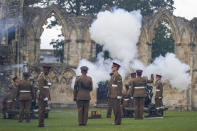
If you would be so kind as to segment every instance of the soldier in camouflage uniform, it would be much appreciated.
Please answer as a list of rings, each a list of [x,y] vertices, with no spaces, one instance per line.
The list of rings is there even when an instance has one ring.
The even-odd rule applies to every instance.
[[[136,77],[136,72],[134,72],[130,74],[131,76],[131,78],[128,84],[126,84],[126,91],[124,95],[123,96],[123,111],[124,117],[133,117],[133,111],[130,110],[133,109],[134,107],[134,100],[133,96],[134,88],[128,85],[132,85],[131,84]],[[125,110],[127,107],[129,110]]]
[[[131,82],[130,83],[131,88],[133,88],[133,95],[132,95],[134,98],[135,115],[135,118],[136,120],[143,119],[144,106],[144,102],[146,95],[145,87],[147,84],[148,83],[152,83],[154,79],[152,74],[151,76],[151,80],[149,80],[145,77],[142,77],[142,70],[138,70],[136,71],[137,75],[137,78],[136,78]]]
[[[155,84],[156,88],[155,103],[156,108],[162,107],[163,105],[163,100],[162,102],[163,96],[163,85],[161,81],[161,77],[163,76],[157,74],[156,76],[156,80]],[[163,116],[163,111],[161,111],[156,114],[159,116]]]
[[[9,112],[8,115],[8,119],[16,119],[16,113],[13,112],[15,109],[16,111],[17,106],[16,108],[17,104],[16,97],[16,89],[17,91],[16,87],[18,83],[18,78],[17,76],[12,79],[13,80],[12,84],[9,88],[8,94],[7,92],[3,100],[3,106],[2,110],[3,118],[6,119],[6,115],[7,111],[12,111],[12,112]]]
[[[121,123],[121,110],[120,106],[122,97],[122,78],[120,74],[119,75],[118,71],[120,67],[120,65],[116,63],[113,63],[112,68],[113,75],[112,75],[110,80],[109,83],[109,91],[108,95],[110,99],[111,103],[115,118],[113,125],[120,125]]]
[[[24,118],[25,115],[26,121],[26,122],[30,122],[30,112],[32,100],[34,96],[34,88],[30,81],[28,80],[29,76],[29,73],[28,72],[24,72],[23,75],[23,80],[20,81],[17,87],[17,99],[19,102],[19,122],[22,122]]]
[[[44,123],[45,113],[45,108],[47,107],[48,101],[49,99],[50,101],[50,95],[49,88],[51,84],[50,84],[48,76],[49,72],[51,67],[49,66],[43,66],[43,72],[41,72],[39,76],[37,82],[38,80],[38,92],[37,90],[38,96],[37,94],[38,99],[39,113],[39,119],[38,117],[39,122],[38,127],[45,127]]]
[[[87,124],[88,119],[88,115],[89,103],[91,98],[90,96],[90,92],[91,92],[93,88],[93,84],[92,79],[91,77],[86,75],[88,70],[88,67],[84,66],[83,67],[82,65],[81,70],[82,75],[77,77],[75,81],[74,90],[74,102],[75,100],[77,105],[78,111],[78,122],[79,126],[86,126]]]

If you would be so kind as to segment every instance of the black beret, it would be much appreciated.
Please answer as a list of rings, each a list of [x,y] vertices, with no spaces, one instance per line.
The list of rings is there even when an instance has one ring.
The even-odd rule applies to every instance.
[[[87,71],[88,69],[88,67],[86,66],[81,66],[80,69],[84,71]]]
[[[28,77],[29,75],[29,73],[27,72],[23,72],[23,76]]]

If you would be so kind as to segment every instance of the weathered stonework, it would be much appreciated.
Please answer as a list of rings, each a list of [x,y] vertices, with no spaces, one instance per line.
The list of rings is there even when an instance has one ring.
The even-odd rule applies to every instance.
[[[9,46],[9,56],[10,55],[8,64],[20,64],[26,61],[28,64],[28,69],[36,79],[41,70],[40,57],[40,37],[43,31],[42,27],[46,20],[53,13],[62,27],[62,30],[64,38],[64,60],[63,64],[52,64],[52,70],[49,76],[54,85],[51,88],[51,95],[52,99],[51,103],[54,104],[65,105],[74,104],[72,94],[71,82],[73,77],[75,74],[75,68],[77,67],[79,60],[86,59],[94,61],[96,57],[96,43],[90,39],[90,35],[88,29],[94,18],[94,16],[80,16],[78,17],[69,15],[61,8],[55,5],[45,8],[39,8],[23,7],[23,0],[10,0],[9,2],[6,0],[1,0],[0,9],[0,45]],[[189,109],[197,109],[197,61],[195,61],[197,58],[197,20],[195,19],[189,21],[183,18],[174,16],[167,10],[160,10],[160,11],[151,16],[145,17],[143,19],[140,38],[138,43],[139,59],[143,61],[147,65],[151,62],[152,58],[151,57],[152,41],[155,35],[154,29],[157,25],[158,21],[164,19],[168,21],[172,29],[173,37],[175,41],[175,54],[181,61],[189,65],[191,69],[190,74],[192,77],[192,82],[186,91],[179,92],[178,90],[170,88],[170,86],[166,84],[164,90],[164,104],[174,109],[178,108]],[[9,44],[8,39],[9,35],[8,31],[10,27],[15,27],[15,37]],[[92,98],[91,104],[96,104],[96,90],[94,90],[92,94],[93,100]],[[13,72],[12,76],[16,74],[21,74],[22,70],[18,69]]]

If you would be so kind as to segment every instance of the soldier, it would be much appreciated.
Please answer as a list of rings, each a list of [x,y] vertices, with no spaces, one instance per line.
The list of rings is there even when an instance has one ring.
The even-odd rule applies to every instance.
[[[151,80],[149,80],[145,77],[140,76],[142,75],[142,70],[138,70],[136,71],[137,75],[137,79],[136,77],[133,81],[132,80],[130,84],[133,89],[134,104],[135,110],[135,117],[136,121],[138,119],[143,119],[144,105],[144,100],[146,95],[145,88],[146,84],[148,83],[152,83],[154,78],[153,79],[153,75],[151,75]]]
[[[125,108],[133,109],[134,107],[134,100],[133,96],[134,88],[130,86],[129,85],[131,85],[131,84],[134,79],[135,77],[136,79],[136,72],[134,72],[130,74],[131,76],[131,78],[128,85],[127,86],[125,86],[126,88],[126,93],[123,97],[124,99],[123,103],[123,107],[124,117],[133,117],[133,111],[129,110],[130,111],[126,111]]]
[[[112,108],[114,113],[115,119],[113,125],[120,125],[121,123],[121,110],[120,106],[122,97],[122,78],[120,74],[119,75],[118,71],[120,67],[120,65],[116,63],[113,63],[112,68],[112,72],[114,73],[111,77],[110,81],[109,82],[109,97],[111,100]]]
[[[3,100],[3,107],[2,111],[3,115],[3,118],[6,119],[6,112],[8,111],[12,111],[16,110],[16,87],[18,83],[18,77],[16,76],[11,80],[13,80],[12,84],[13,85],[9,87],[9,91],[8,92],[5,96]],[[14,112],[10,112],[9,114],[8,112],[8,119],[16,119],[16,114]]]
[[[78,122],[79,126],[86,126],[88,119],[88,115],[89,103],[91,98],[90,95],[90,90],[91,92],[93,88],[93,84],[92,79],[90,76],[87,76],[88,67],[84,66],[80,67],[82,75],[77,77],[75,81],[74,88],[74,102],[75,100],[77,105],[78,111]]]
[[[49,66],[43,66],[43,72],[40,73],[37,82],[38,80],[38,92],[37,90],[38,96],[37,94],[38,99],[39,113],[38,119],[39,121],[38,127],[46,127],[46,125],[44,125],[45,111],[46,106],[47,108],[48,100],[50,100],[50,95],[49,88],[51,84],[49,81],[48,75],[51,67]]]
[[[131,108],[131,89],[130,89],[128,84],[126,84],[125,87],[126,90],[125,91],[123,94],[122,109],[121,108],[122,112],[122,117],[126,117],[124,118],[128,117],[132,117],[130,111],[126,110],[126,108]]]
[[[163,99],[163,85],[161,81],[161,77],[163,76],[157,74],[156,77],[156,83],[155,84],[156,88],[155,103],[156,108],[163,106],[162,97]],[[159,116],[163,116],[163,111],[161,111],[156,114]]]
[[[34,96],[34,89],[31,83],[28,79],[29,78],[29,74],[28,72],[24,72],[23,75],[23,80],[20,81],[17,87],[17,99],[19,102],[19,122],[22,122],[24,118],[24,112],[25,114],[26,122],[30,122],[30,111],[32,99]]]
[[[108,87],[107,85],[108,91],[107,97],[108,99],[107,114],[107,118],[111,118],[112,110],[111,99],[109,97],[109,81],[108,83]],[[114,72],[110,73],[110,76],[114,75],[113,74],[113,73]]]

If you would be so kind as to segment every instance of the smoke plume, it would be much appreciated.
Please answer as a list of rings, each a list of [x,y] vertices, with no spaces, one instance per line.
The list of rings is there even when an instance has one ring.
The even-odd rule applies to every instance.
[[[190,68],[189,66],[183,63],[177,58],[176,58],[175,54],[171,53],[168,53],[164,56],[166,57],[161,56],[157,57],[153,62],[153,63],[146,67],[144,66],[142,62],[138,61],[135,61],[132,65],[133,69],[142,69],[144,70],[143,75],[148,76],[149,76],[154,73],[154,74],[158,74],[162,75],[162,80],[165,81],[169,81],[173,88],[177,88],[181,90],[187,89],[188,86],[191,82],[191,77],[188,72]]]

